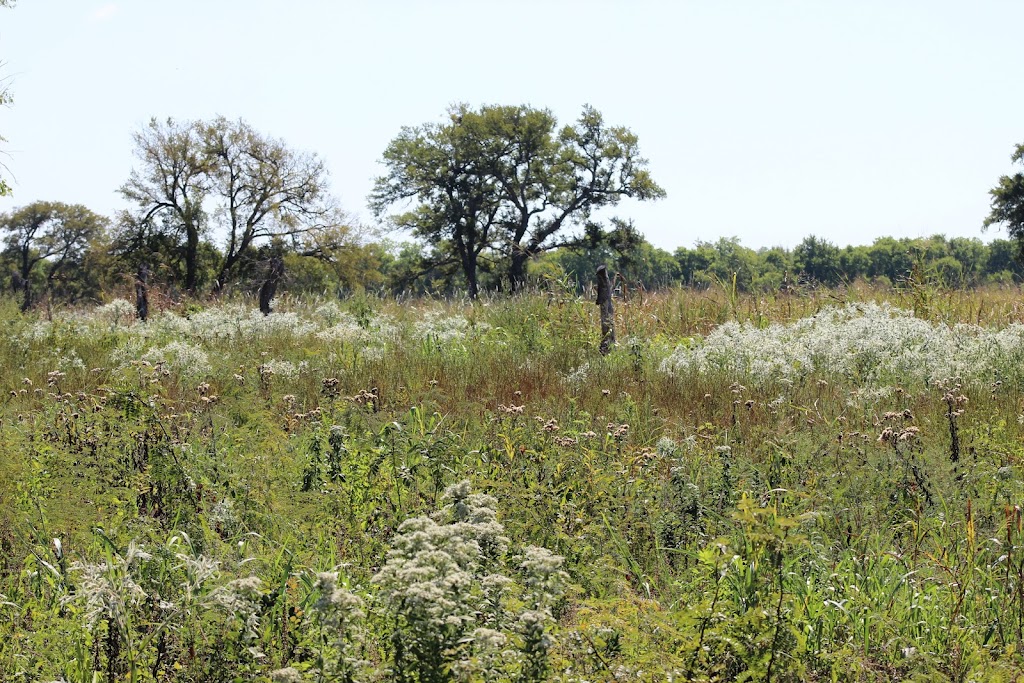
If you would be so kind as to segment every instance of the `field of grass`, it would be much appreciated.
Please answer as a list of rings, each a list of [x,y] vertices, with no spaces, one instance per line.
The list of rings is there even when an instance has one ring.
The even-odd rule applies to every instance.
[[[912,285],[897,292],[859,288],[746,297],[720,290],[635,294],[616,302],[618,344],[608,357],[598,354],[597,306],[562,290],[483,302],[282,299],[266,319],[247,301],[182,305],[137,322],[127,301],[46,317],[19,314],[13,301],[0,302],[0,670],[3,681],[255,681],[1018,680],[1024,675],[1024,425],[1024,296],[1015,288],[953,293]]]

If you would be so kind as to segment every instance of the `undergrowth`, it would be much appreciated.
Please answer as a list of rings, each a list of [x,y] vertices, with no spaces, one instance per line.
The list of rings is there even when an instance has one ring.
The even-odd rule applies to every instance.
[[[1015,680],[1024,674],[1024,535],[1021,446],[1024,399],[1024,314],[1017,289],[948,294],[913,283],[895,292],[853,287],[749,298],[721,291],[638,294],[616,302],[619,345],[602,357],[594,303],[560,291],[482,301],[284,300],[264,319],[246,300],[155,312],[146,324],[134,320],[125,302],[43,318],[21,315],[9,300],[0,307],[3,406],[0,415],[0,670],[10,681],[262,681]]]

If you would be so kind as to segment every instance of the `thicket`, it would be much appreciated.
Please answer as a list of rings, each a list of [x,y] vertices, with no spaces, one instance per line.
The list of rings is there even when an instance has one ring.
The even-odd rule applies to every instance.
[[[1024,522],[1021,511],[1024,392],[1024,308],[1016,286],[949,292],[913,281],[899,290],[858,286],[750,296],[722,286],[616,300],[619,346],[601,356],[596,307],[569,287],[539,295],[462,301],[285,297],[264,317],[249,300],[155,308],[142,324],[126,301],[52,315],[21,314],[14,299],[0,302],[0,390],[0,672],[14,681],[271,680],[275,681],[694,680],[1014,680],[1024,674]]]
[[[532,288],[570,285],[580,290],[591,284],[598,264],[607,264],[627,287],[653,290],[682,286],[698,290],[716,288],[745,293],[772,293],[789,288],[849,286],[859,282],[899,289],[918,280],[950,289],[1017,284],[1024,280],[1024,266],[1016,259],[1020,246],[1013,240],[997,239],[987,243],[975,238],[880,238],[870,245],[840,247],[816,237],[808,237],[793,249],[773,248],[749,249],[733,238],[700,243],[671,252],[655,247],[629,227],[610,231],[601,242],[575,249],[554,249],[533,259],[528,274]],[[305,255],[282,240],[261,245],[239,263],[237,276],[222,287],[223,294],[254,295],[268,276],[272,259],[282,258],[285,273],[280,288],[295,295],[347,296],[356,293],[399,296],[403,294],[457,296],[467,288],[457,265],[429,265],[424,244],[369,240],[349,243],[327,255]],[[26,281],[30,287],[32,304],[40,306],[98,303],[117,295],[130,296],[138,266],[145,261],[150,269],[152,288],[173,300],[182,298],[185,267],[174,251],[151,243],[144,252],[124,251],[108,231],[101,229],[76,251],[73,258],[42,260],[24,275],[17,236],[9,231],[5,249],[0,252],[0,272],[5,274],[2,290],[23,300]],[[224,258],[215,244],[203,240],[198,246],[198,279],[200,295],[214,289],[217,265]],[[504,273],[485,257],[480,264],[480,288],[492,293],[510,289]],[[0,216],[1,235],[9,216]],[[35,255],[42,255],[38,245],[30,245]]]

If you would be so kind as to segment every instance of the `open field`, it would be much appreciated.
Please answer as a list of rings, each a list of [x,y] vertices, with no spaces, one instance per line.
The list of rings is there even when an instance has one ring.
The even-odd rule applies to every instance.
[[[619,344],[608,357],[598,354],[597,306],[562,290],[483,302],[283,299],[266,319],[247,301],[164,309],[140,324],[127,301],[45,318],[20,315],[13,300],[0,303],[0,449],[0,671],[8,681],[263,681],[942,680],[1019,680],[1024,642],[1024,298],[1017,287],[950,293],[913,284],[899,291],[862,288],[749,297],[722,290],[637,294],[616,302]]]

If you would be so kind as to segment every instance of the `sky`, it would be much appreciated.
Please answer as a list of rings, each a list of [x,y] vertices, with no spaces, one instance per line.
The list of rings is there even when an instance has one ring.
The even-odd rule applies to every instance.
[[[14,197],[0,198],[0,213],[39,199],[78,203],[109,216],[126,206],[118,192],[136,162],[131,138],[149,119],[242,118],[257,130],[324,158],[339,202],[369,227],[375,223],[365,203],[383,151],[402,127],[441,121],[450,104],[526,104],[551,110],[563,124],[576,119],[585,103],[598,108],[609,124],[624,125],[636,133],[654,179],[668,192],[658,202],[623,201],[612,214],[632,218],[651,243],[668,250],[735,236],[745,247],[792,247],[811,234],[839,245],[869,244],[878,237],[1006,237],[1003,229],[980,230],[998,177],[1015,172],[1009,156],[1024,139],[1024,52],[1020,40],[1024,1],[952,1],[598,0],[269,1],[257,0],[19,0],[13,9],[0,9],[0,72],[15,101],[0,111],[0,134]]]

